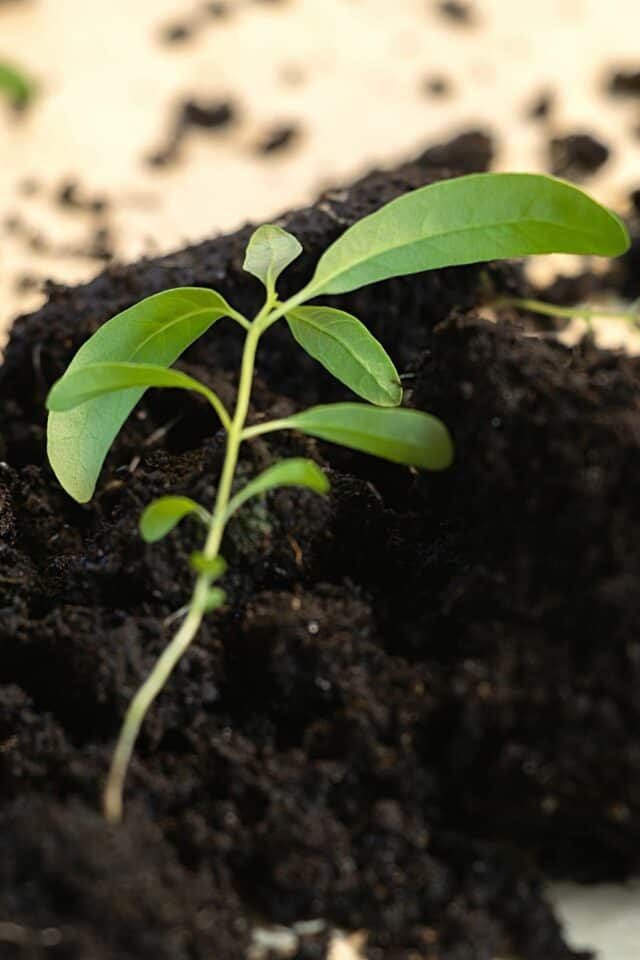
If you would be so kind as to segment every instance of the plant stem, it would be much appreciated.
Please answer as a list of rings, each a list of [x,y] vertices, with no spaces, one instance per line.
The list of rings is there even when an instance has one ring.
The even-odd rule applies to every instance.
[[[583,319],[589,322],[595,318],[600,317],[620,318],[630,322],[633,326],[637,326],[639,321],[639,312],[637,304],[625,309],[616,309],[581,306],[567,307],[558,306],[534,299],[508,298],[497,299],[490,305],[496,307],[514,307],[540,314],[554,317],[561,317],[570,319],[575,318]]]
[[[122,820],[123,792],[125,778],[136,741],[142,724],[151,705],[164,686],[178,661],[190,645],[198,630],[202,620],[203,614],[201,606],[192,601],[188,614],[170,644],[164,650],[147,679],[136,693],[126,713],[116,748],[113,755],[103,800],[105,818],[112,823],[118,823]],[[194,600],[200,588],[204,578],[199,578],[194,591]]]
[[[164,687],[175,667],[194,639],[202,622],[211,584],[209,574],[201,574],[196,581],[186,617],[176,634],[157,661],[148,677],[136,693],[126,713],[113,756],[104,794],[103,805],[106,819],[113,824],[122,820],[124,785],[129,764],[140,729],[153,702]],[[234,416],[228,424],[225,457],[208,534],[203,552],[207,559],[215,559],[219,551],[227,519],[227,512],[250,400],[257,348],[261,334],[269,324],[270,314],[276,298],[271,295],[248,329],[244,348]]]

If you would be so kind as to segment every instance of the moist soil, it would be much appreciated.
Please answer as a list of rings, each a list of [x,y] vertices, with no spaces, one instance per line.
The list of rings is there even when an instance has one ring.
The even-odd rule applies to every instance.
[[[141,509],[152,497],[174,491],[211,503],[225,442],[205,404],[175,391],[150,391],[115,443],[92,504],[76,505],[59,489],[45,459],[45,395],[81,343],[106,319],[144,296],[174,285],[213,286],[247,312],[259,307],[259,285],[241,270],[248,226],[237,233],[129,267],[111,266],[90,285],[52,288],[45,308],[16,321],[0,375],[0,956],[9,960],[239,960],[247,955],[254,925],[320,919],[349,931],[367,930],[369,958],[485,960],[517,954],[526,960],[575,959],[541,891],[543,874],[585,880],[619,879],[638,869],[640,845],[640,590],[640,399],[639,360],[597,349],[589,339],[572,349],[537,335],[512,313],[491,324],[475,312],[487,292],[530,293],[518,265],[467,267],[385,282],[334,301],[365,320],[406,374],[409,404],[442,417],[455,436],[456,462],[443,476],[418,473],[289,433],[247,444],[239,471],[246,477],[284,455],[311,455],[329,471],[333,489],[326,500],[301,491],[278,491],[234,520],[226,539],[228,606],[206,623],[145,723],[127,785],[125,824],[110,829],[99,814],[100,792],[123,711],[172,632],[166,619],[185,602],[190,588],[188,557],[202,536],[189,521],[159,545],[145,546],[136,531]],[[283,287],[303,284],[321,252],[353,221],[409,188],[490,164],[491,146],[481,134],[469,134],[391,172],[379,172],[281,220],[306,248]],[[345,398],[341,387],[296,348],[285,328],[273,330],[260,353],[251,417],[281,416],[307,405]],[[223,321],[178,364],[232,401],[241,343],[233,323]],[[598,282],[638,296],[629,258]],[[301,938],[296,957],[326,957],[327,937]]]

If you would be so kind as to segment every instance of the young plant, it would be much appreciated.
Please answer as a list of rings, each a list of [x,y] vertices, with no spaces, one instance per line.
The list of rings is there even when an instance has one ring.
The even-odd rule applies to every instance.
[[[452,441],[444,424],[429,414],[401,407],[402,382],[385,350],[360,321],[347,312],[308,302],[322,295],[344,293],[388,278],[453,265],[556,251],[613,256],[622,253],[629,243],[625,229],[618,219],[573,186],[548,177],[525,174],[480,174],[439,182],[404,195],[356,223],[323,253],[310,280],[301,290],[281,303],[276,288],[280,273],[302,253],[300,242],[277,225],[260,226],[250,239],[243,268],[261,281],[267,291],[264,304],[252,321],[228,304],[219,293],[203,288],[178,288],[150,296],[105,323],[80,349],[49,394],[48,451],[50,463],[64,489],[80,503],[91,499],[105,457],[118,431],[148,387],[167,387],[196,391],[209,402],[227,434],[225,456],[212,511],[182,495],[161,497],[146,508],[139,523],[143,539],[153,543],[168,534],[181,519],[192,514],[204,527],[202,550],[193,556],[194,588],[181,624],[129,706],[114,753],[104,796],[104,812],[110,821],[120,820],[125,776],[139,730],[150,707],[195,636],[205,615],[223,606],[226,596],[219,584],[226,570],[220,551],[229,518],[251,498],[282,485],[302,486],[325,495],[330,484],[316,463],[302,457],[280,461],[236,491],[233,483],[242,442],[277,430],[290,429],[401,464],[432,470],[446,469],[453,459]],[[279,420],[246,424],[256,355],[261,337],[279,320],[284,320],[298,345],[367,403],[350,402],[316,406]],[[170,367],[183,352],[224,316],[243,327],[245,338],[234,412],[230,413],[210,387]]]

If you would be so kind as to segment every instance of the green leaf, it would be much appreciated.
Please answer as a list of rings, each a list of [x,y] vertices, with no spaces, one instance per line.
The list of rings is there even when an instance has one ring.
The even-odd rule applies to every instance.
[[[218,587],[213,587],[208,593],[203,609],[205,613],[210,613],[223,606],[226,601],[226,595],[225,591]]]
[[[140,519],[139,527],[142,538],[148,543],[157,542],[173,530],[178,523],[185,517],[189,515],[196,515],[207,526],[211,518],[207,511],[190,498],[179,496],[165,496],[154,501],[146,507]]]
[[[190,563],[193,570],[200,574],[205,574],[212,580],[218,579],[227,571],[227,565],[225,560],[219,555],[210,559],[201,552],[193,552],[190,558]]]
[[[402,399],[402,388],[399,376],[391,360],[382,346],[358,319],[344,311],[322,306],[294,308],[286,317],[291,333],[306,352],[320,363],[336,378],[361,397],[376,405],[385,406],[398,406]]]
[[[104,362],[151,363],[166,367],[171,366],[183,352],[221,317],[226,315],[235,316],[235,312],[218,293],[204,288],[176,288],[147,298],[109,320],[79,349],[66,371],[70,374],[90,364]],[[121,427],[143,394],[145,387],[136,389],[96,398],[73,410],[51,413],[48,422],[48,454],[51,465],[62,487],[80,503],[91,499],[105,457]]]
[[[15,106],[20,107],[26,106],[28,102],[32,99],[35,93],[35,84],[19,69],[5,62],[0,62],[0,90],[6,92]]]
[[[211,390],[195,379],[181,372],[153,364],[114,362],[89,364],[68,372],[52,387],[47,398],[47,406],[50,411],[61,412],[71,410],[93,399],[117,392],[132,390],[137,397],[139,387],[157,387],[185,389],[201,394],[216,406],[219,402]]]
[[[313,461],[303,458],[290,458],[277,463],[255,478],[233,497],[228,506],[226,514],[226,520],[230,518],[243,504],[251,498],[275,488],[283,486],[291,486],[306,487],[321,495],[327,495],[329,488],[329,482],[325,474]]]
[[[302,252],[302,246],[296,238],[285,230],[275,225],[268,224],[260,227],[254,232],[247,247],[243,269],[257,278],[263,283],[269,293],[274,293],[277,279],[284,269],[292,263]]]
[[[624,252],[629,244],[627,230],[619,219],[573,185],[548,176],[520,173],[489,173],[471,175],[435,183],[403,195],[350,227],[322,256],[311,281],[305,289],[305,299],[322,294],[346,292],[388,278],[453,265],[555,252],[615,256]]]
[[[289,427],[318,438],[402,464],[433,470],[441,470],[450,466],[453,458],[453,447],[450,435],[444,424],[433,415],[405,408],[386,409],[357,403],[340,403],[314,407],[281,421],[273,421],[281,427]]]

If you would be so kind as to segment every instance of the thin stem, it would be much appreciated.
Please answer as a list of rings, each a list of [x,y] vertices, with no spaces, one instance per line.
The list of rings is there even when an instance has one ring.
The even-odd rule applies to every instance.
[[[284,418],[253,425],[245,428],[242,432],[242,440],[252,439],[258,436],[275,431],[289,428],[291,424],[288,419]]]
[[[307,294],[306,287],[284,302],[272,304],[274,308],[267,311],[257,317],[255,323],[260,329],[261,334],[287,313],[296,307],[308,300],[312,294]]]
[[[151,673],[135,695],[127,711],[112,760],[104,795],[104,810],[107,820],[114,824],[122,819],[124,783],[134,747],[143,722],[153,702],[164,687],[175,667],[194,639],[202,622],[212,581],[208,574],[201,574],[196,582],[186,617],[176,634],[157,661]],[[240,446],[244,438],[243,432],[249,405],[258,343],[262,332],[269,326],[270,312],[275,304],[275,295],[270,295],[252,324],[247,324],[247,329],[234,415],[232,420],[221,418],[227,430],[227,441],[225,457],[208,534],[203,552],[206,559],[215,559],[219,551],[227,519],[227,513]]]
[[[104,796],[104,811],[106,819],[113,824],[122,820],[123,795],[124,783],[135,744],[141,727],[151,705],[166,683],[176,664],[192,642],[202,622],[203,612],[200,604],[192,602],[188,614],[171,642],[165,649],[157,661],[151,673],[135,695],[126,713],[116,748],[113,755]],[[200,577],[197,582],[193,597],[202,592],[206,578]]]
[[[205,387],[202,392],[218,416],[225,430],[229,430],[231,423],[231,419],[223,403],[214,392]]]
[[[234,320],[247,331],[250,329],[251,325],[250,321],[237,311],[231,309],[229,313],[230,318]]]
[[[490,305],[497,307],[509,306],[548,316],[568,318],[581,318],[589,322],[595,318],[600,317],[621,318],[637,326],[639,313],[637,305],[626,309],[616,309],[592,307],[566,307],[558,306],[534,299],[506,298],[500,298]]]

